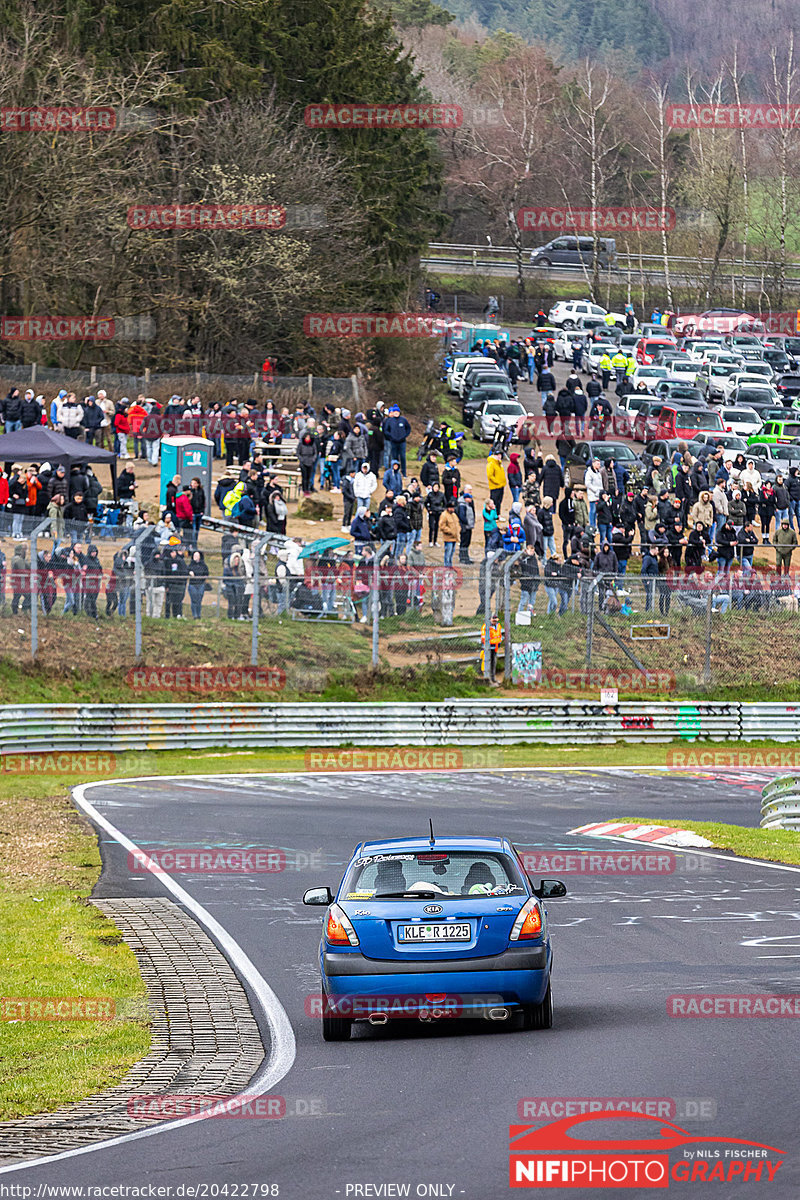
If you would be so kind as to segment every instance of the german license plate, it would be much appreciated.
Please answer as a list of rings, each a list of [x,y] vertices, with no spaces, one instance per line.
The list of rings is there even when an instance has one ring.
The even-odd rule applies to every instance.
[[[439,923],[425,924],[402,925],[398,926],[398,940],[402,942],[411,942],[466,941],[471,940],[471,929],[469,923]]]

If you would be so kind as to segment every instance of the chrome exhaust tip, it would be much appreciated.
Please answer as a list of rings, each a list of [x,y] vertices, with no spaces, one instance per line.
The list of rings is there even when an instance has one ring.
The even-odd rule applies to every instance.
[[[508,1019],[510,1014],[508,1009],[504,1007],[493,1007],[488,1010],[487,1017],[489,1020],[496,1021],[504,1021]]]
[[[388,1021],[388,1016],[384,1013],[377,1013],[375,1014],[371,1014],[368,1018],[368,1022],[372,1025],[385,1025]]]

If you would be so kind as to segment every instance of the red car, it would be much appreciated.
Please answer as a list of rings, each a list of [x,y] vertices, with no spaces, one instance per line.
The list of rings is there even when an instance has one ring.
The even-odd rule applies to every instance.
[[[691,441],[698,432],[721,433],[725,431],[720,415],[716,411],[698,408],[682,408],[675,405],[664,404],[659,414],[654,439],[673,439],[680,438]]]
[[[655,356],[658,351],[667,349],[671,350],[675,350],[676,344],[674,337],[662,338],[654,338],[650,337],[640,339],[636,346],[635,356],[638,363],[644,365],[651,365],[655,360]]]

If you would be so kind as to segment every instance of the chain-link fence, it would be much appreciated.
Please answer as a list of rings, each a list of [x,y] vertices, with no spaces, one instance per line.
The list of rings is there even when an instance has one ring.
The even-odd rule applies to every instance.
[[[344,404],[352,400],[358,408],[359,386],[356,377],[322,377],[311,375],[294,376],[274,375],[264,376],[262,372],[234,375],[193,372],[127,374],[97,370],[74,370],[67,367],[44,367],[36,363],[22,365],[0,364],[0,384],[6,391],[12,386],[29,387],[44,391],[64,388],[84,396],[103,388],[111,394],[127,394],[130,398],[142,394],[161,399],[174,394],[187,397],[197,393],[208,399],[224,394],[263,400],[303,396],[311,400],[334,400]]]
[[[601,687],[617,688],[620,695],[666,695],[750,685],[776,686],[800,673],[799,580],[735,567],[727,574],[641,576],[633,572],[615,576],[568,570],[525,553],[488,555],[481,563],[427,563],[420,547],[377,546],[358,553],[317,555],[282,536],[236,527],[156,533],[153,526],[100,528],[26,521],[15,537],[7,518],[0,535],[0,634],[3,658],[19,664],[35,660],[64,681],[96,672],[107,689],[109,673],[117,675],[120,688],[159,693],[179,688],[170,672],[181,671],[182,691],[213,689],[202,672],[237,671],[244,666],[268,669],[250,682],[255,692],[281,690],[292,696],[314,693],[340,681],[350,699],[357,681],[374,669],[450,671],[454,680],[502,680],[536,694],[597,695]]]

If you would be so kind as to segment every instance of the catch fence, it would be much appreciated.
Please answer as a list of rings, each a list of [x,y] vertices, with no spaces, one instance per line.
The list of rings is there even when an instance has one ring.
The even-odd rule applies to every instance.
[[[322,691],[332,682],[378,669],[449,672],[454,680],[501,681],[541,696],[596,696],[608,688],[622,696],[664,698],[710,689],[754,685],[777,687],[800,678],[800,585],[796,579],[735,571],[726,576],[654,576],[577,573],[524,554],[487,556],[483,561],[442,565],[439,549],[376,547],[373,554],[298,558],[296,545],[279,536],[239,527],[155,533],[152,528],[73,526],[59,536],[46,520],[15,541],[7,526],[0,534],[0,632],[3,657],[21,663],[34,659],[60,673],[82,669],[117,670],[127,686],[134,666],[205,669],[247,665],[271,667],[282,674],[281,690],[295,697]],[[140,686],[157,691],[157,677]],[[489,655],[482,653],[488,627]]]

